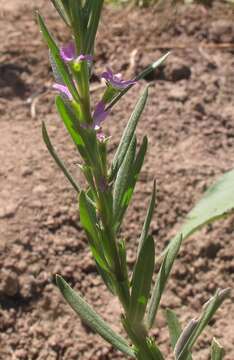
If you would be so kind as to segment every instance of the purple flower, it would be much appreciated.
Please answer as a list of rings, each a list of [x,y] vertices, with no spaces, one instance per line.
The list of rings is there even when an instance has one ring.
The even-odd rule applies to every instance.
[[[53,86],[54,89],[59,91],[62,94],[60,95],[65,95],[66,98],[71,101],[73,99],[72,95],[67,87],[68,86],[62,85],[64,84],[55,83]]]
[[[106,81],[108,83],[114,87],[115,88],[120,90],[124,89],[130,85],[132,85],[136,83],[136,81],[134,80],[122,80],[122,75],[118,73],[119,74],[113,74],[113,72],[108,68],[107,67],[107,71],[102,73],[101,76],[102,79],[103,77]]]
[[[96,106],[96,107],[93,114],[93,127],[95,130],[99,130],[101,127],[101,123],[105,120],[109,113],[108,111],[105,111],[105,103],[102,101],[100,101]]]
[[[63,60],[63,61],[67,62],[76,61],[74,62],[87,61],[93,61],[93,56],[91,55],[86,55],[80,54],[77,58],[76,51],[76,50],[74,42],[73,43],[72,41],[67,44],[61,47],[60,50],[60,55]]]
[[[66,62],[69,62],[74,60],[76,56],[76,51],[74,41],[73,43],[72,41],[67,44],[61,47],[60,50],[60,55],[62,59]]]

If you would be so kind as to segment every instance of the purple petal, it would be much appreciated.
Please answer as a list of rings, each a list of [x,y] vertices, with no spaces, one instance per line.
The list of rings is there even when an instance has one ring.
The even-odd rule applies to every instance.
[[[93,61],[93,56],[91,55],[87,55],[89,54],[85,55],[82,54],[78,56],[76,60],[76,62],[85,61],[91,61],[89,62]]]
[[[121,74],[113,74],[113,73],[108,67],[107,71],[106,71],[101,74],[101,78],[103,78],[115,88],[119,89],[123,89],[127,87],[136,83],[136,81],[134,80],[122,80],[122,78]]]
[[[97,105],[94,111],[93,116],[94,123],[93,124],[94,129],[96,130],[100,129],[101,123],[105,120],[109,113],[108,111],[105,111],[105,103],[102,101],[100,101]]]
[[[61,94],[66,96],[66,99],[67,97],[70,101],[71,100],[73,99],[72,95],[69,90],[65,85],[61,84],[55,83],[53,86],[54,89],[59,91]]]
[[[67,62],[73,61],[75,59],[76,55],[76,50],[74,42],[73,43],[72,41],[67,44],[61,47],[60,50],[60,55],[63,60]]]

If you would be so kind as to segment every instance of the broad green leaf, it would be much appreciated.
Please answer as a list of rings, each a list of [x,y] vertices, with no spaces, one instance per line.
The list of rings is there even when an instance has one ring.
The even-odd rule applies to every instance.
[[[151,328],[154,322],[155,318],[160,302],[163,293],[167,282],[174,262],[178,254],[182,240],[182,236],[180,234],[176,239],[172,246],[169,247],[167,252],[166,253],[158,274],[156,282],[154,287],[152,293],[147,314],[147,324],[148,328]]]
[[[78,193],[80,192],[80,187],[77,183],[73,178],[69,171],[65,166],[62,160],[60,159],[53,146],[48,135],[46,127],[44,122],[42,122],[42,132],[43,138],[48,150],[55,161],[71,184]]]
[[[130,300],[129,315],[130,321],[134,323],[140,323],[144,317],[145,311],[150,293],[152,278],[154,269],[155,251],[154,241],[152,236],[148,236],[142,247],[135,266],[132,281],[132,288]]]
[[[187,360],[187,353],[191,350],[197,339],[209,323],[215,313],[221,305],[225,299],[229,296],[230,289],[226,289],[222,290],[218,290],[214,296],[204,305],[204,309],[202,314],[200,318],[196,319],[189,323],[189,325],[184,329],[179,338],[175,347],[175,352],[174,350],[176,360]]]
[[[177,316],[174,311],[170,309],[166,309],[166,311],[165,313],[168,326],[170,335],[170,336],[171,343],[173,350],[179,337],[182,331],[181,326],[177,317]]]
[[[231,170],[220,177],[217,182],[213,185],[206,191],[201,199],[189,213],[185,222],[180,231],[183,235],[183,239],[186,239],[195,232],[204,226],[217,220],[225,217],[234,212],[234,170]],[[168,247],[174,245],[172,244],[176,241],[176,237],[171,240],[168,246],[165,250],[162,255],[167,251]]]
[[[213,339],[211,347],[211,360],[222,360],[224,356],[224,348],[218,343],[217,339],[213,338]]]
[[[114,332],[109,326],[94,310],[84,299],[67,284],[63,278],[57,275],[56,280],[57,285],[65,299],[72,308],[89,327],[117,349],[129,356],[135,358],[135,354],[124,338]]]
[[[148,96],[148,87],[146,87],[144,91],[140,97],[137,103],[131,116],[125,129],[119,145],[115,155],[112,163],[111,174],[111,179],[115,178],[116,175],[126,155],[131,142],[135,132],[137,124],[144,109]]]
[[[70,26],[70,21],[65,8],[64,9],[63,1],[61,0],[51,0],[54,6],[63,20],[67,26]]]
[[[148,208],[145,220],[143,226],[139,242],[138,249],[138,257],[142,246],[147,238],[150,225],[153,215],[155,206],[156,198],[156,185],[155,180],[153,186],[153,191],[151,197],[150,203]]]
[[[50,50],[57,67],[58,70],[64,83],[68,88],[72,95],[75,100],[79,102],[80,100],[78,93],[75,86],[68,69],[67,67],[61,58],[60,53],[60,51],[55,42],[53,38],[49,32],[44,22],[42,17],[38,13],[38,20],[42,34]]]
[[[137,81],[143,79],[148,75],[162,64],[166,59],[169,56],[170,52],[168,52],[165,54],[156,61],[150,65],[139,74],[135,79]],[[107,107],[106,111],[107,110],[111,109],[120,99],[123,95],[125,95],[132,86],[134,86],[135,85],[130,85],[119,93],[110,103]]]
[[[131,174],[132,165],[134,161],[136,149],[136,140],[135,136],[134,136],[129,147],[125,158],[118,172],[116,180],[114,184],[113,197],[113,210],[114,218],[117,223],[118,224],[121,211],[123,207],[123,199],[129,180],[129,178]]]

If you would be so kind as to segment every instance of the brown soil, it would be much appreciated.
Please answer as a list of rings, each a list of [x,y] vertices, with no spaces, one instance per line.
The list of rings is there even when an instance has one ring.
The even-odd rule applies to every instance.
[[[39,359],[43,360],[102,359],[120,359],[124,358],[85,326],[64,302],[53,283],[53,275],[58,272],[73,286],[119,331],[119,316],[121,309],[102,284],[89,253],[85,236],[80,230],[76,204],[76,195],[49,156],[41,137],[41,120],[45,120],[53,142],[79,180],[78,159],[55,110],[51,87],[53,80],[48,61],[48,53],[39,33],[34,14],[36,7],[41,9],[51,29],[57,34],[59,41],[66,41],[68,35],[48,1],[40,0],[35,7],[31,1],[8,0],[0,9],[0,116],[1,129],[0,158],[0,225],[1,231],[0,252],[0,359]],[[97,46],[96,73],[102,71],[107,63],[117,71],[121,71],[130,77],[170,48],[174,49],[165,66],[147,80],[152,82],[149,102],[138,130],[139,137],[146,133],[149,137],[150,145],[148,156],[131,208],[128,213],[123,234],[127,239],[130,266],[134,260],[138,237],[150,194],[153,178],[158,180],[158,208],[151,227],[159,252],[179,228],[179,224],[207,187],[222,173],[234,167],[234,121],[233,117],[234,57],[234,43],[233,8],[221,2],[208,9],[198,5],[157,11],[129,9],[125,12],[120,9],[104,10]],[[201,310],[202,304],[219,288],[233,286],[234,273],[233,216],[227,220],[208,227],[184,244],[161,306],[174,308],[184,324]],[[231,300],[226,302],[197,346],[196,359],[209,359],[209,346],[213,335],[226,347],[226,360],[234,360],[234,310]],[[142,81],[115,108],[106,124],[106,133],[112,135],[111,151],[115,149],[122,131],[139,93],[147,83]],[[168,336],[162,311],[158,316],[153,332],[161,349],[169,354]],[[102,93],[100,89],[93,92],[96,98]],[[92,80],[97,84],[98,78]]]

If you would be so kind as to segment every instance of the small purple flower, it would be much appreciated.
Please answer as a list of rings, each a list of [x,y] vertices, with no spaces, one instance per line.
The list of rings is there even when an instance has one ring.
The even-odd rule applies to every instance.
[[[67,87],[68,86],[62,85],[64,84],[55,83],[53,86],[54,89],[59,91],[62,94],[60,95],[64,95],[67,99],[71,101],[73,99],[72,95]]]
[[[60,48],[60,55],[61,57],[65,62],[69,62],[74,60],[76,56],[76,50],[74,42],[73,43],[72,41],[65,45]]]
[[[76,51],[76,50],[74,42],[73,43],[72,41],[67,44],[61,47],[60,50],[60,55],[63,60],[63,61],[67,62],[76,61],[74,62],[87,61],[93,61],[93,56],[91,55],[86,55],[80,54],[77,58]]]
[[[120,90],[124,89],[130,85],[132,85],[136,83],[136,81],[134,80],[122,80],[122,75],[118,73],[119,74],[113,74],[113,73],[108,67],[106,71],[101,74],[101,78],[105,79],[107,83],[108,83],[114,87],[115,88]]]
[[[108,111],[105,111],[105,103],[102,101],[100,101],[96,106],[96,107],[93,114],[93,127],[95,130],[99,130],[101,127],[101,123],[105,120],[109,113]]]

